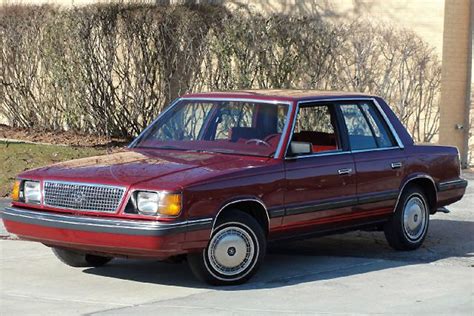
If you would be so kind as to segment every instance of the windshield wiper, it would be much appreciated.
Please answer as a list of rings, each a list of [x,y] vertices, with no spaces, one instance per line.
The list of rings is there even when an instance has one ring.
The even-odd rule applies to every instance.
[[[165,145],[161,146],[140,146],[135,148],[155,149],[159,149],[174,150],[185,151],[189,151],[191,150],[175,146],[169,145]]]
[[[207,150],[196,150],[196,152],[205,153],[212,153],[227,154],[243,156],[249,156],[262,157],[266,157],[261,155],[255,154],[238,152],[233,150],[226,150],[222,149],[216,150],[209,150],[205,149]]]
[[[196,152],[205,153],[217,153],[230,154],[234,154],[235,152],[236,151],[228,150],[213,150],[203,149],[200,149],[196,150]]]
[[[215,153],[222,154],[238,155],[245,156],[265,157],[267,156],[262,155],[237,152],[233,150],[218,149],[220,150],[198,149],[188,149],[171,145],[164,145],[162,146],[144,146],[134,147],[137,148],[154,149],[158,149],[173,150],[190,152],[205,153],[211,154]]]

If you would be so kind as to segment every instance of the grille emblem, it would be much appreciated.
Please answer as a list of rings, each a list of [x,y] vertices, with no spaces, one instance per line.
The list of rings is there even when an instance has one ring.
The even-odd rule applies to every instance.
[[[82,204],[84,197],[83,193],[80,191],[73,191],[71,195],[72,200],[73,202],[76,206],[80,206]]]

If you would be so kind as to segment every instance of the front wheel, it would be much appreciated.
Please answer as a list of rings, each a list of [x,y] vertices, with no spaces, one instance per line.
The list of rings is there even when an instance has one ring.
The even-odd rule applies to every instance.
[[[405,190],[402,194],[395,212],[390,220],[386,224],[384,228],[385,235],[388,242],[391,247],[397,250],[413,250],[419,248],[422,244],[427,234],[429,223],[429,207],[426,196],[422,189],[416,186],[414,186]]]
[[[99,267],[104,265],[113,259],[110,257],[105,257],[96,255],[81,253],[70,250],[59,248],[54,247],[52,250],[56,257],[62,262],[70,266],[75,267]]]
[[[257,270],[263,260],[266,250],[266,240],[264,231],[260,224],[252,216],[239,210],[230,210],[219,219],[207,247],[202,252],[189,254],[188,257],[188,262],[193,273],[201,280],[214,285],[230,285],[241,284],[247,281]]]

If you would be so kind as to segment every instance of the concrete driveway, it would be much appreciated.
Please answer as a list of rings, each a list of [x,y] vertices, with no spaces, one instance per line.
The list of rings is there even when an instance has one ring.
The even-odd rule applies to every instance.
[[[412,252],[395,252],[388,247],[382,233],[358,232],[283,244],[271,248],[262,269],[248,284],[236,287],[211,288],[195,280],[186,264],[169,264],[151,261],[116,260],[106,267],[81,269],[73,268],[61,264],[47,247],[37,243],[15,240],[5,236],[0,227],[0,279],[0,315],[30,314],[43,315],[107,314],[112,315],[147,314],[269,314],[417,314],[474,315],[474,175],[467,174],[470,183],[465,199],[450,207],[451,214],[437,214],[431,217],[429,234],[422,249]]]

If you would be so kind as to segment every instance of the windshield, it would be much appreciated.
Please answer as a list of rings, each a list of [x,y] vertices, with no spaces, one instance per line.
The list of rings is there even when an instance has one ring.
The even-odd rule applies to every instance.
[[[287,119],[288,105],[234,101],[218,101],[180,100],[141,135],[136,144],[135,148],[148,148],[213,152],[262,156],[270,156],[274,155]]]

